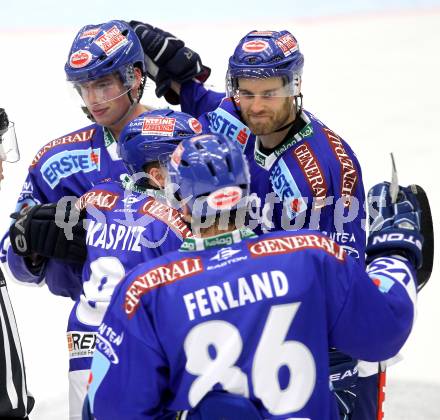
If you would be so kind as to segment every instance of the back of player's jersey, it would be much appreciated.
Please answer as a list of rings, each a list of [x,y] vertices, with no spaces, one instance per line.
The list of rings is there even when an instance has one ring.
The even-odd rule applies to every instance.
[[[335,321],[327,318],[326,309],[325,286],[320,282],[322,262],[320,253],[312,256],[301,253],[292,258],[280,255],[270,257],[272,244],[258,243],[254,246],[222,248],[204,252],[199,264],[204,273],[196,278],[179,281],[174,287],[164,288],[155,295],[153,305],[158,307],[158,315],[155,321],[157,331],[173,331],[172,341],[167,334],[158,336],[172,367],[182,365],[182,348],[186,359],[185,372],[175,369],[171,370],[170,383],[181,383],[169,408],[179,409],[187,400],[192,407],[211,389],[223,389],[262,400],[262,416],[295,414],[312,418],[324,418],[317,413],[331,413],[334,409],[329,391],[328,374],[328,355],[327,328]],[[179,265],[185,267],[185,255],[180,255]],[[343,255],[339,250],[334,253],[342,261]],[[166,310],[171,305],[173,311]]]
[[[104,411],[105,397],[116,395],[121,379],[127,377],[134,359],[141,374],[132,380],[124,380],[129,398],[124,404],[124,410],[133,410],[132,415],[142,412],[153,418],[165,407],[170,410],[184,410],[193,407],[212,389],[221,389],[248,397],[255,403],[264,418],[285,418],[337,419],[336,407],[329,389],[328,346],[336,346],[356,357],[372,360],[384,359],[395,353],[404,342],[411,327],[413,308],[405,286],[388,287],[385,299],[357,262],[346,256],[342,248],[323,235],[303,232],[286,236],[279,232],[239,243],[228,243],[224,248],[217,247],[200,252],[175,252],[134,269],[118,290],[100,328],[100,339],[92,373],[98,378],[91,388],[92,401],[96,397],[95,414]],[[401,263],[408,280],[412,281],[407,267]],[[362,337],[357,336],[362,326]],[[379,321],[381,329],[376,332]]]
[[[173,251],[179,248],[183,237],[189,234],[189,230],[172,209],[156,200],[152,196],[124,189],[120,183],[113,181],[99,184],[80,198],[78,205],[82,208],[87,208],[87,233],[86,237],[87,253],[87,259],[83,267],[82,279],[84,284],[83,289],[86,313],[100,313],[92,325],[99,325],[102,319],[103,311],[107,306],[115,287],[135,265],[157,258],[167,252]]]

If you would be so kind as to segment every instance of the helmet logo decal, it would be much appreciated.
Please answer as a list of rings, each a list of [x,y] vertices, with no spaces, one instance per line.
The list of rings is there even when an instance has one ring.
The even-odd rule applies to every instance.
[[[143,122],[142,131],[142,135],[153,135],[173,137],[174,131],[176,120],[175,118],[161,117],[145,117]]]
[[[238,203],[242,197],[242,191],[240,187],[234,186],[229,187],[221,188],[209,194],[207,198],[207,203],[211,208],[219,210],[230,209]]]
[[[251,37],[255,36],[256,37],[262,37],[266,36],[267,37],[271,37],[274,33],[274,31],[256,31],[249,33],[248,36]]]
[[[128,43],[128,39],[121,33],[117,26],[113,26],[110,30],[107,31],[102,35],[94,41],[107,55],[109,55],[120,48],[124,45]]]
[[[99,33],[100,29],[99,27],[97,28],[90,29],[86,31],[85,31],[81,34],[80,39],[90,38],[94,37]]]
[[[202,126],[200,122],[196,119],[194,118],[190,118],[188,121],[188,123],[191,128],[194,132],[194,133],[199,134],[202,132]]]
[[[266,41],[262,40],[255,40],[253,41],[249,41],[245,42],[242,46],[243,51],[251,53],[256,53],[261,52],[265,50],[269,47],[269,45]]]
[[[92,55],[89,51],[85,50],[79,50],[75,52],[70,56],[69,65],[73,68],[80,68],[84,67],[89,64],[92,59]]]
[[[283,52],[286,57],[292,54],[297,51],[298,51],[298,45],[296,39],[291,35],[293,34],[288,33],[275,40],[275,42],[278,46]]]

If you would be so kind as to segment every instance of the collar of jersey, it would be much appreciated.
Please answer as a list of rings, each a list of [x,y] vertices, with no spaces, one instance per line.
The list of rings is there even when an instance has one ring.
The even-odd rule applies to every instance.
[[[255,162],[265,170],[270,170],[273,165],[279,156],[294,145],[306,137],[310,136],[313,132],[313,130],[310,118],[303,112],[302,112],[300,117],[304,120],[306,124],[299,132],[295,134],[291,137],[287,137],[268,155],[267,155],[261,151],[261,141],[259,137],[256,137],[254,152],[254,156]]]
[[[152,197],[162,202],[166,202],[166,199],[164,190],[158,189],[148,188],[137,185],[133,179],[127,174],[124,174],[120,176],[120,181],[124,190],[141,194]]]
[[[257,236],[253,231],[248,228],[242,228],[230,232],[212,236],[203,238],[186,238],[183,242],[179,250],[182,251],[199,251],[212,248],[228,246],[240,242],[244,239],[251,238],[256,238]]]
[[[116,142],[116,140],[112,133],[107,127],[103,127],[104,137],[104,141],[105,147],[109,147],[112,144]]]

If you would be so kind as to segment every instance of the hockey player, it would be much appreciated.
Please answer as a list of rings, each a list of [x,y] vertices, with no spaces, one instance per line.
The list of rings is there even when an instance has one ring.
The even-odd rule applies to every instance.
[[[183,141],[169,162],[170,180],[180,186],[179,199],[185,199],[183,215],[199,235],[185,240],[179,250],[136,267],[117,288],[99,330],[88,396],[95,419],[158,418],[168,412],[191,410],[215,392],[222,398],[228,393],[244,397],[253,403],[253,413],[240,418],[283,418],[338,419],[336,402],[329,388],[328,347],[335,347],[364,360],[378,361],[394,355],[404,343],[412,327],[416,294],[414,271],[421,263],[422,238],[419,232],[419,213],[414,194],[408,189],[402,189],[398,205],[387,204],[376,217],[375,224],[385,215],[386,223],[369,237],[367,272],[336,243],[319,232],[305,231],[268,233],[258,237],[242,226],[243,218],[236,217],[245,205],[249,190],[249,171],[239,147],[222,136],[210,134]],[[385,198],[389,196],[388,184],[380,184],[371,191]],[[219,223],[225,216],[229,222],[225,233]],[[207,218],[214,222],[207,227]],[[215,414],[205,418],[217,419]]]
[[[0,269],[0,382],[0,418],[4,420],[21,419],[27,418],[34,405],[34,400],[27,390],[26,378],[21,345],[14,314],[9,296],[5,278],[2,271]],[[6,113],[4,109],[0,107],[0,183],[3,178],[3,161],[17,161],[19,156],[14,127],[9,121]]]
[[[157,93],[169,98],[171,90],[181,103],[182,110],[198,117],[202,124],[238,143],[249,160],[251,176],[251,190],[261,200],[259,217],[263,231],[271,230],[309,228],[321,230],[334,240],[363,265],[365,252],[365,232],[362,225],[365,198],[360,165],[349,145],[302,106],[301,81],[304,59],[294,35],[287,31],[252,31],[241,40],[229,60],[227,78],[226,95],[212,92],[191,79],[203,74],[203,66],[198,55],[190,51],[180,40],[161,30],[139,22],[130,22],[141,40],[145,52],[149,59],[146,72],[157,82]],[[352,412],[353,398],[359,391],[354,389],[358,373],[357,361],[348,356],[332,351],[330,355],[333,385],[341,401],[342,418]],[[362,402],[358,412],[368,411],[355,420],[366,420],[374,416],[377,394],[377,374],[371,378],[358,380],[368,388],[360,393],[360,398],[366,397],[367,403]],[[350,372],[349,379],[339,380],[344,372]]]
[[[91,359],[95,346],[95,336],[115,287],[128,271],[138,264],[155,258],[165,253],[179,248],[184,238],[191,236],[190,230],[177,211],[167,206],[161,190],[166,176],[166,170],[160,162],[168,157],[182,140],[200,133],[201,127],[196,119],[186,114],[169,110],[156,110],[144,113],[129,123],[122,131],[118,144],[119,151],[128,172],[139,179],[129,187],[117,181],[102,182],[96,185],[79,199],[77,206],[80,210],[86,210],[87,237],[86,235],[87,257],[82,273],[83,291],[71,313],[67,333],[69,346],[70,366],[69,372],[70,392],[69,406],[71,419],[79,419],[87,389]]]
[[[140,103],[145,81],[145,67],[144,56],[139,40],[129,25],[121,21],[114,20],[97,25],[87,25],[80,30],[73,41],[65,67],[67,79],[81,97],[93,123],[49,142],[38,152],[31,164],[17,204],[17,211],[21,211],[19,222],[15,224],[18,229],[12,229],[10,239],[15,252],[10,249],[8,236],[3,240],[2,247],[3,255],[2,260],[7,262],[6,267],[19,281],[46,284],[53,293],[76,299],[81,291],[81,282],[60,282],[59,274],[53,278],[50,273],[60,272],[50,268],[55,265],[58,270],[65,270],[66,274],[61,279],[80,273],[80,266],[70,265],[51,259],[42,258],[37,254],[47,254],[65,258],[70,255],[73,262],[84,262],[84,254],[81,250],[81,244],[75,244],[75,240],[67,242],[57,235],[59,230],[50,228],[55,212],[55,205],[29,209],[37,204],[53,203],[65,196],[79,197],[99,182],[108,178],[118,179],[126,174],[126,170],[116,151],[116,142],[122,129],[127,123],[147,109]],[[45,239],[32,243],[34,252],[30,252],[31,238],[24,236],[20,227],[27,226],[26,233],[30,235],[33,220],[37,221],[38,229],[34,231],[34,239],[38,236]]]
[[[156,92],[160,94],[169,93],[172,89],[181,102],[182,110],[199,118],[204,127],[207,123],[212,132],[218,132],[239,143],[249,160],[251,173],[251,191],[257,193],[263,209],[266,200],[270,201],[263,214],[263,230],[274,229],[297,229],[301,227],[319,228],[343,246],[347,252],[363,261],[364,256],[365,234],[360,221],[366,216],[363,208],[365,200],[360,167],[356,157],[346,142],[302,107],[301,79],[304,58],[293,35],[287,31],[252,31],[241,40],[229,60],[227,78],[226,95],[209,91],[187,75],[197,76],[203,67],[200,60],[194,61],[195,53],[190,54],[181,41],[157,28],[137,22],[130,22],[141,39],[144,50],[149,59],[147,67],[148,75],[158,83]],[[180,66],[175,62],[179,56]],[[150,69],[155,66],[159,68],[155,71]]]

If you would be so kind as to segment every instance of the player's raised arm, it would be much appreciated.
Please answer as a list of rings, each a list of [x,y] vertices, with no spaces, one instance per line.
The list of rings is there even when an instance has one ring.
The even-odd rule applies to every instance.
[[[405,342],[411,330],[414,318],[417,292],[417,270],[423,266],[422,255],[423,237],[420,232],[422,213],[416,194],[409,188],[399,188],[397,203],[391,203],[390,183],[381,183],[370,189],[368,196],[372,221],[367,246],[367,272],[371,281],[361,274],[359,268],[353,266],[349,276],[353,280],[348,286],[347,299],[330,333],[330,344],[358,358],[369,361],[385,360],[395,355]],[[357,335],[357,341],[352,339]]]

